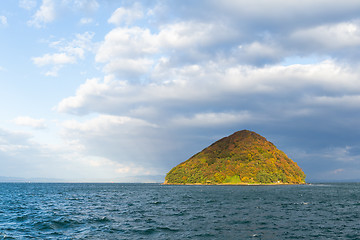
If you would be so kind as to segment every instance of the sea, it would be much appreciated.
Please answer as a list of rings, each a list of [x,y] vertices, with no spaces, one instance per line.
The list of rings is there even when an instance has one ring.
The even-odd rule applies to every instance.
[[[95,183],[0,183],[0,239],[157,239],[272,239],[360,239],[360,183],[330,183],[298,185],[252,186],[194,186],[149,184]]]

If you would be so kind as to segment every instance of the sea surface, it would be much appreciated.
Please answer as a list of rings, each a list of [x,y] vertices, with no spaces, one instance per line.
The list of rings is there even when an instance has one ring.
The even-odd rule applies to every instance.
[[[360,184],[354,183],[267,186],[176,186],[156,184],[121,184],[55,183],[0,183],[0,239],[172,239],[322,239],[360,239]]]

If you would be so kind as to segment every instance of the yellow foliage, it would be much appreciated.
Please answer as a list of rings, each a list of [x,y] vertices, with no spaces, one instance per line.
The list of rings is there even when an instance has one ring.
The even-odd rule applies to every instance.
[[[246,183],[275,183],[279,182],[288,183],[305,183],[305,175],[299,166],[263,137],[251,131],[243,130],[218,141],[186,161],[173,168],[167,175],[165,179],[169,183],[213,183],[240,182],[239,176],[241,176],[241,182]]]

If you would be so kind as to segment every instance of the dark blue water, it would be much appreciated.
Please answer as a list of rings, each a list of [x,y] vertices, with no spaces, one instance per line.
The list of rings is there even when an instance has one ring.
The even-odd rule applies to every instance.
[[[59,184],[29,183],[1,183],[0,188],[0,239],[360,239],[360,184],[321,184],[290,186],[171,186],[156,184]]]

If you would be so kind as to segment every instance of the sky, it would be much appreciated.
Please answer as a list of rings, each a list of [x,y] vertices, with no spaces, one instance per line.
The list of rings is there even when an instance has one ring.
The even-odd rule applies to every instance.
[[[162,181],[169,170],[219,139],[240,130],[246,129],[254,131],[265,137],[297,163],[307,175],[307,181],[360,180],[360,2],[356,0],[307,0],[299,1],[277,0],[200,0],[196,1],[154,0],[141,1],[85,0],[2,0],[0,7],[0,176],[17,178],[71,181],[97,181],[101,182],[124,181]]]

